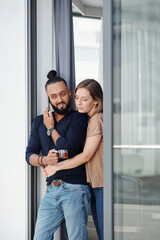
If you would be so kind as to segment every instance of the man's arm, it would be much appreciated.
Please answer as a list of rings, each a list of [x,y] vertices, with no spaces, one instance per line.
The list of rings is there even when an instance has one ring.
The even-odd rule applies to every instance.
[[[36,118],[33,122],[32,124],[30,137],[28,143],[28,145],[26,151],[26,160],[29,165],[37,166],[44,165],[44,166],[49,165],[53,165],[57,163],[58,162],[58,158],[56,154],[51,150],[49,151],[47,156],[39,156],[41,149],[41,144],[40,142],[38,130],[39,126],[38,122],[38,118]]]
[[[87,127],[88,123],[88,119],[87,115],[78,113],[76,114],[75,114],[71,122],[71,125],[69,126],[68,127],[67,133],[65,137],[62,137],[62,136],[57,139],[56,144],[57,149],[67,149],[69,154],[69,156],[70,158],[76,155],[82,151],[84,143],[86,136]]]
[[[37,158],[38,160],[38,156],[40,153],[41,149],[41,145],[38,132],[38,118],[35,118],[33,122],[31,127],[31,131],[29,139],[27,148],[26,149],[26,160],[29,165],[38,166],[36,159]],[[30,162],[30,158],[33,154],[34,155],[34,159],[31,160],[31,162]]]
[[[68,149],[69,156],[72,157],[80,152],[80,149],[81,151],[85,139],[87,126],[88,122],[88,118],[86,114],[84,114],[76,113],[73,117],[73,119],[70,126],[65,126],[69,128],[65,137],[62,137],[58,131],[59,130],[54,129],[51,134],[52,139],[58,150],[59,149]],[[51,112],[48,113],[48,109],[47,107],[43,114],[43,122],[47,129],[54,127],[54,120],[53,116]]]
[[[50,129],[55,126],[53,125],[55,124],[53,116],[51,111],[48,112],[48,106],[45,111],[43,113],[43,122],[47,129]],[[56,146],[56,142],[59,137],[61,137],[61,136],[56,129],[54,129],[51,134],[52,139],[54,142]]]
[[[55,154],[54,150],[50,150],[47,156],[41,156],[36,154],[32,154],[29,159],[30,164],[34,166],[41,166],[54,165],[58,163],[58,157],[56,153]]]

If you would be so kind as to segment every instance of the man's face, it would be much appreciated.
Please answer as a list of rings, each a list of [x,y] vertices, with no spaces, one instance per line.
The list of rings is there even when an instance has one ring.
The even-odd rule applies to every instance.
[[[68,113],[70,106],[70,100],[71,94],[70,90],[67,89],[67,87],[63,81],[55,83],[54,83],[47,86],[47,94],[50,100],[52,106],[55,112],[61,115],[64,115]]]

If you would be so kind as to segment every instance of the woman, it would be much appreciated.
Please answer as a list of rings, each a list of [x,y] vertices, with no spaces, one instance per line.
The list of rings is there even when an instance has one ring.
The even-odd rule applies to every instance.
[[[83,81],[76,87],[74,95],[76,107],[80,113],[87,113],[88,117],[88,123],[87,134],[85,143],[84,148],[82,153],[77,155],[71,159],[68,159],[53,166],[47,166],[43,171],[47,177],[51,176],[57,171],[76,167],[86,162],[87,181],[91,187],[91,209],[93,218],[97,232],[99,240],[103,240],[103,94],[102,89],[99,83],[92,79],[88,79]]]

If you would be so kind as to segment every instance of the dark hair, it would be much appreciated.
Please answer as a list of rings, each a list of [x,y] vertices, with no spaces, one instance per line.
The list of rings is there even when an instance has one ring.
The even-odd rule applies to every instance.
[[[45,85],[45,89],[47,90],[47,86],[51,84],[57,83],[58,82],[62,82],[60,81],[64,82],[68,89],[68,87],[66,81],[62,78],[58,76],[57,77],[57,72],[54,70],[53,70],[49,71],[49,73],[47,75],[48,80],[47,81]]]
[[[86,79],[79,83],[75,89],[74,94],[74,98],[77,91],[77,89],[81,88],[85,88],[89,91],[91,96],[92,96],[93,99],[98,101],[97,110],[96,112],[103,112],[103,92],[101,86],[96,80],[92,79]]]

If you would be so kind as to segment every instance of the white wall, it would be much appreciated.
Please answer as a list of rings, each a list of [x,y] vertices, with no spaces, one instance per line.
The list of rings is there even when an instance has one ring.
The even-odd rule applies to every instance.
[[[26,215],[25,210],[25,173],[26,169],[25,156],[25,141],[26,137],[25,133],[26,121],[26,87],[25,89],[26,81],[26,4],[26,0],[0,0],[0,77],[0,110],[1,114],[0,121],[0,158],[1,163],[0,184],[0,239],[10,240],[11,239],[25,239],[25,219]]]

